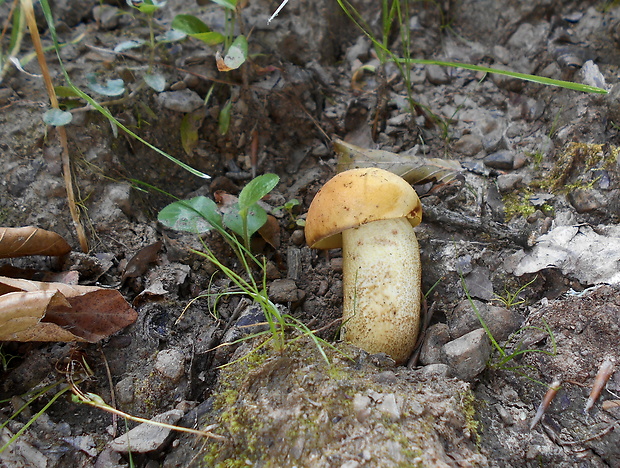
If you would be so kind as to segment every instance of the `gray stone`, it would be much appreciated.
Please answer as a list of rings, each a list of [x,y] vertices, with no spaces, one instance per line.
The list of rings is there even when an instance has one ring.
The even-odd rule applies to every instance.
[[[159,449],[165,444],[168,437],[172,429],[147,423],[143,423],[110,442],[109,448],[117,452],[127,453],[130,451],[133,453],[146,453],[155,451]],[[175,409],[158,415],[152,418],[152,421],[173,425],[183,416],[183,412]]]
[[[280,303],[297,302],[301,300],[305,297],[305,291],[298,289],[294,279],[277,279],[272,282],[269,288],[269,297],[275,302]]]
[[[488,268],[480,266],[475,266],[470,274],[464,277],[465,285],[471,297],[473,297],[485,300],[490,300],[495,297],[493,289],[493,285],[490,279],[490,272]]]
[[[442,363],[442,347],[451,340],[448,325],[444,323],[437,323],[428,328],[421,348],[419,360],[421,364],[425,365]]]
[[[131,403],[134,398],[134,378],[131,376],[125,378],[120,381],[115,385],[116,395],[117,402],[122,405],[126,405]]]
[[[156,98],[161,106],[167,109],[179,112],[188,113],[195,111],[204,104],[203,99],[195,92],[189,89],[184,90],[164,92],[157,95]]]
[[[482,142],[480,138],[471,134],[462,136],[459,140],[454,143],[454,150],[459,153],[468,156],[473,156],[477,154],[483,150]]]
[[[426,76],[428,80],[431,84],[438,85],[448,84],[451,81],[449,76],[444,67],[437,65],[428,65],[426,68]]]
[[[451,369],[456,377],[467,381],[471,381],[485,369],[486,364],[490,357],[492,348],[484,329],[480,328],[450,342],[443,346],[444,361]]]
[[[425,378],[446,378],[450,376],[450,369],[448,365],[442,363],[433,364],[427,365],[416,371],[421,376]]]
[[[603,196],[599,191],[591,189],[575,189],[568,196],[569,201],[578,213],[585,213],[590,212],[605,206],[605,200]]]
[[[158,353],[154,365],[154,369],[166,378],[174,382],[178,382],[184,374],[185,370],[185,357],[181,351],[174,349],[167,349]]]
[[[514,166],[515,152],[508,150],[503,150],[490,154],[484,158],[484,164],[488,167],[501,170],[512,170]]]
[[[522,319],[518,313],[511,309],[491,305],[476,300],[470,301],[466,298],[457,305],[448,318],[448,324],[451,338],[456,338],[460,337],[482,326],[474,309],[475,306],[482,319],[490,330],[494,338],[498,341],[506,340],[509,336],[521,326]]]
[[[523,176],[516,174],[504,174],[497,177],[497,186],[499,191],[503,193],[508,193],[513,191],[521,185],[523,180]]]

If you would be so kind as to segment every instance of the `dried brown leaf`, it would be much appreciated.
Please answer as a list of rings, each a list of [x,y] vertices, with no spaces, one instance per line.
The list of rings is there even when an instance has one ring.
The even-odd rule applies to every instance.
[[[429,182],[441,182],[446,183],[455,179],[463,169],[459,161],[436,158],[428,158],[411,155],[393,153],[382,150],[365,149],[340,140],[334,140],[334,149],[337,155],[337,173],[353,168],[376,167],[390,171],[402,177],[411,184],[423,184]]]
[[[58,234],[31,226],[18,228],[0,228],[0,258],[11,258],[32,255],[43,255],[58,256],[66,254],[72,250],[69,244]]]
[[[125,278],[133,278],[141,276],[147,269],[150,263],[155,261],[162,246],[162,241],[158,241],[143,248],[134,255],[128,262],[122,277],[123,282]]]
[[[71,286],[60,283],[42,283],[34,281],[0,277],[0,341],[80,341],[95,342],[118,331],[136,320],[137,314],[122,297],[118,291],[88,286]]]

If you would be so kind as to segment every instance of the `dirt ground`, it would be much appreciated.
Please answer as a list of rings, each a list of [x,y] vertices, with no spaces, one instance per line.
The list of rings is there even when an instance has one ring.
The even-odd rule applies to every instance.
[[[128,90],[123,99],[97,96],[117,119],[144,139],[212,178],[199,179],[111,125],[103,115],[76,102],[68,132],[74,178],[90,244],[88,253],[81,253],[67,204],[57,131],[41,121],[49,103],[36,61],[25,58],[34,49],[26,34],[19,55],[25,72],[8,67],[0,83],[0,226],[36,226],[62,234],[75,250],[64,259],[30,258],[3,261],[26,275],[72,270],[79,272],[80,283],[117,288],[138,313],[137,322],[97,344],[3,342],[0,387],[0,421],[4,422],[27,400],[26,393],[66,379],[58,364],[82,355],[95,375],[79,386],[133,416],[149,419],[165,413],[167,421],[198,429],[209,427],[215,438],[169,432],[137,434],[127,446],[126,431],[139,425],[61,396],[0,457],[1,467],[182,467],[411,467],[415,466],[564,467],[620,467],[620,375],[614,373],[591,411],[583,411],[598,368],[607,359],[618,362],[620,335],[620,234],[620,168],[617,157],[620,140],[620,6],[611,1],[536,0],[531,2],[484,0],[409,2],[410,56],[489,66],[604,87],[608,95],[590,94],[457,68],[411,65],[408,83],[392,63],[381,65],[370,42],[333,1],[290,2],[270,24],[266,21],[279,4],[267,0],[246,1],[234,26],[248,36],[250,59],[239,71],[217,72],[214,48],[194,39],[158,45],[153,69],[166,78],[164,93],[142,85],[150,61],[147,47],[113,52],[119,42],[150,37],[146,17],[122,2],[56,0],[53,5],[65,68],[76,85],[89,93],[87,73],[95,73],[99,82],[122,77]],[[277,173],[281,182],[264,202],[279,224],[279,234],[253,240],[254,253],[267,260],[267,288],[274,303],[333,343],[342,309],[342,262],[340,250],[311,251],[299,225],[319,187],[336,173],[335,139],[400,154],[397,165],[425,156],[461,162],[458,179],[415,186],[422,199],[424,218],[417,230],[431,326],[417,367],[396,366],[387,356],[369,355],[342,343],[326,348],[328,365],[313,343],[292,333],[284,350],[276,350],[255,340],[214,348],[260,329],[261,313],[247,298],[230,293],[233,283],[197,253],[206,243],[224,264],[238,271],[240,263],[215,232],[199,237],[170,230],[157,222],[157,213],[172,200],[140,182],[180,197],[236,195],[255,174]],[[485,341],[491,359],[480,373],[446,364],[443,346],[480,327],[478,319],[468,321],[466,291],[485,311],[501,351]],[[156,35],[167,31],[176,14],[194,14],[215,31],[225,31],[224,7],[212,2],[171,0],[153,16]],[[1,446],[53,398],[52,389],[2,428]],[[381,2],[352,1],[377,36],[381,25]],[[554,380],[562,385],[538,425],[530,427],[538,406]],[[161,241],[157,255],[127,275],[128,262],[143,248]],[[181,127],[191,113],[199,137],[190,152],[182,148]],[[222,136],[217,118],[228,102],[232,103],[229,130]],[[56,86],[64,81],[52,50],[46,54]],[[395,28],[387,43],[400,54],[403,38]],[[43,17],[37,17],[45,47],[52,43]],[[290,213],[275,209],[294,198],[301,203]],[[3,25],[12,3],[0,4]]]

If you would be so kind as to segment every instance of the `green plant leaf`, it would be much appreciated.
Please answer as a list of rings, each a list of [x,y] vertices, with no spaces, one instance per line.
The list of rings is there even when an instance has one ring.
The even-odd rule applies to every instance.
[[[241,35],[236,38],[228,49],[226,56],[222,59],[220,53],[216,54],[216,58],[217,66],[219,71],[230,71],[238,68],[246,61],[248,53],[248,46],[247,39]]]
[[[72,115],[70,112],[66,112],[56,108],[52,108],[45,112],[43,116],[43,119],[46,124],[57,127],[66,125],[70,123],[72,119]]]
[[[79,95],[73,91],[73,89],[67,86],[63,86],[59,85],[54,87],[55,92],[58,98],[75,98],[79,97]]]
[[[114,49],[115,52],[120,52],[131,49],[140,47],[145,44],[145,41],[140,39],[135,39],[137,40],[132,40],[124,41],[116,45]]]
[[[150,87],[154,90],[158,92],[162,92],[165,88],[166,82],[164,76],[158,73],[150,74],[148,73],[144,75],[144,80],[147,84]]]
[[[262,227],[267,221],[267,214],[265,210],[257,204],[254,204],[247,209],[247,236],[250,237]],[[240,212],[239,203],[235,203],[228,212],[224,214],[223,221],[224,225],[240,236],[245,237],[245,234],[243,230],[243,220]]]
[[[212,2],[230,10],[235,10],[236,6],[237,0],[212,0]]]
[[[87,86],[93,91],[99,94],[107,96],[118,96],[123,94],[125,90],[124,85],[124,81],[121,79],[111,80],[107,80],[106,85],[103,85],[97,82],[95,73],[90,73],[86,75],[87,81]]]
[[[183,200],[171,203],[159,212],[158,220],[162,225],[175,230],[197,233],[202,233],[210,230],[215,226],[223,230],[222,218],[214,201],[204,196],[200,196],[187,200]]]
[[[239,195],[239,210],[247,209],[253,205],[275,188],[279,181],[279,175],[268,173],[259,176],[250,181],[242,190]]]
[[[166,0],[161,1],[155,0],[126,0],[126,3],[130,6],[137,9],[141,12],[147,14],[151,14],[158,10],[166,5]]]
[[[221,135],[227,135],[230,125],[231,118],[232,102],[229,100],[220,111],[218,119],[218,130]]]
[[[201,20],[195,16],[191,15],[177,15],[173,20],[171,24],[172,29],[181,32],[208,44],[211,45],[215,45],[224,41],[224,36],[220,33],[211,31],[209,27]]]
[[[194,112],[186,114],[182,120],[180,127],[181,141],[185,152],[189,155],[191,155],[198,142],[198,130],[200,127],[205,116],[204,109],[200,109]]]
[[[199,34],[209,32],[211,31],[209,27],[201,20],[195,16],[191,15],[183,14],[178,14],[173,20],[170,27],[174,30],[180,31],[188,35]]]

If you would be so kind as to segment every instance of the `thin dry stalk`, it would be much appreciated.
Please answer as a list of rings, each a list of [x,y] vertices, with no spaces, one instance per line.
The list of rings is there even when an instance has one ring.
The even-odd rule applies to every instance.
[[[72,218],[80,245],[83,252],[88,252],[88,242],[80,218],[76,203],[72,180],[67,134],[64,127],[61,126],[56,128],[60,144],[62,148],[62,156],[63,172],[69,207]],[[32,2],[32,0],[21,0],[22,13],[26,19],[43,77],[45,86],[49,97],[51,106],[57,109],[59,108],[58,100],[54,88],[44,54],[43,48],[36,23]]]

